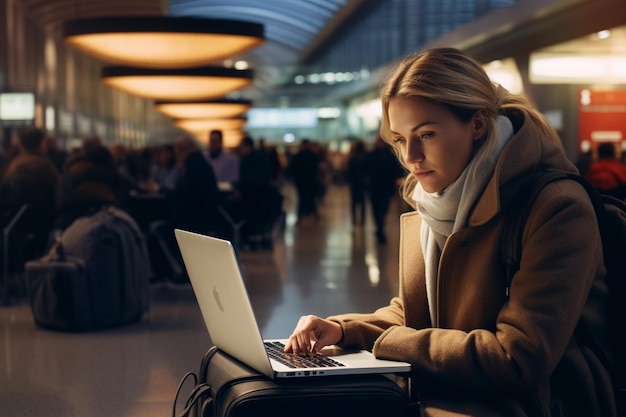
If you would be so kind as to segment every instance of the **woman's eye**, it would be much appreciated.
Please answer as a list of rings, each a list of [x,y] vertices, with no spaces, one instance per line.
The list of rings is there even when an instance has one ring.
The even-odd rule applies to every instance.
[[[432,133],[424,133],[419,136],[420,140],[427,140],[432,139],[433,135]]]
[[[405,143],[406,142],[405,138],[401,137],[397,137],[394,139],[394,143],[401,144]]]

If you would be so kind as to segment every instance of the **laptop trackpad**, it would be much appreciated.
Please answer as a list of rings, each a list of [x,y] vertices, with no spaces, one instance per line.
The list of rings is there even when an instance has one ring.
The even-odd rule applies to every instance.
[[[319,353],[326,356],[338,356],[352,354],[356,354],[361,352],[361,350],[357,349],[342,348],[337,346],[325,346]]]

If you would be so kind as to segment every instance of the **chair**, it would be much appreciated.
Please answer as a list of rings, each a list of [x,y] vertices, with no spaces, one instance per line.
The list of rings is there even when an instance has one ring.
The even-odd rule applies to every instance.
[[[0,301],[0,305],[8,305],[12,304],[11,296],[17,283],[11,281],[12,276],[9,273],[9,252],[10,234],[14,227],[24,214],[28,208],[28,204],[24,204],[12,218],[3,228],[2,253],[3,251],[2,262],[3,269],[2,278],[2,285],[0,288],[0,293],[2,294],[2,298]]]
[[[29,178],[19,177],[5,178],[0,184],[0,225],[3,231],[2,250],[2,292],[3,304],[11,303],[11,298],[19,297],[24,291],[21,281],[17,278],[23,274],[25,262],[42,256],[49,245],[54,213],[54,205],[44,194],[38,184]]]

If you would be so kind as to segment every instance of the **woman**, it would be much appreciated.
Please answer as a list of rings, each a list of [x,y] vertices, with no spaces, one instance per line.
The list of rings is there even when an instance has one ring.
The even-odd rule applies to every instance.
[[[323,319],[313,316],[302,317],[287,344],[286,352],[309,355],[330,344],[372,349],[377,357],[412,362],[411,388],[426,415],[579,416],[614,416],[615,412],[610,377],[593,351],[573,333],[580,321],[597,336],[597,344],[606,345],[606,318],[601,307],[607,297],[601,243],[593,209],[584,189],[571,180],[551,183],[540,192],[524,227],[520,270],[515,274],[508,295],[500,242],[508,205],[527,177],[541,166],[577,171],[563,153],[556,131],[525,101],[492,84],[480,65],[465,54],[452,48],[437,48],[406,58],[397,68],[382,91],[383,115],[381,132],[409,173],[403,189],[405,200],[417,210],[401,216],[400,293],[388,306],[369,314],[346,314]]]

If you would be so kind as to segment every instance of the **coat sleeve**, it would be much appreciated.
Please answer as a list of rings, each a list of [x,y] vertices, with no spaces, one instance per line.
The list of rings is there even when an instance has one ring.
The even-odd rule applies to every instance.
[[[400,280],[400,295],[392,299],[389,305],[381,308],[370,314],[345,314],[328,318],[342,325],[343,333],[342,346],[356,347],[372,350],[375,342],[384,332],[393,327],[402,326],[409,326],[413,328],[422,328],[430,326],[425,290],[425,283],[420,281],[407,285],[406,280]],[[420,239],[408,238],[403,238],[403,234],[407,233],[411,236],[419,236],[421,220],[415,211],[401,215],[402,226],[401,233],[400,267],[402,276],[423,276],[423,260]],[[411,300],[407,306],[404,300]]]
[[[372,350],[375,342],[383,332],[393,326],[400,326],[404,325],[404,317],[402,301],[399,297],[394,297],[388,306],[381,308],[370,314],[359,314],[355,313],[339,315],[328,317],[328,319],[337,322],[342,326],[343,334],[342,340],[339,344],[345,347],[351,347]]]

